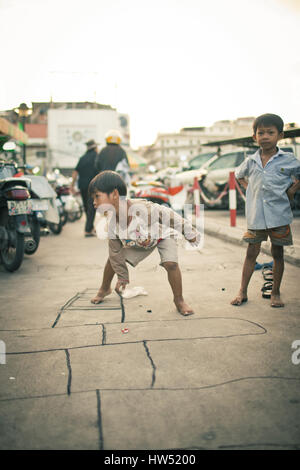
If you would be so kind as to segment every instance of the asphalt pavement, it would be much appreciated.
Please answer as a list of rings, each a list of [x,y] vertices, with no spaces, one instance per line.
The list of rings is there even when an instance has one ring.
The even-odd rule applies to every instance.
[[[185,298],[195,310],[195,315],[184,318],[176,311],[165,271],[159,265],[159,255],[155,251],[136,268],[129,267],[131,286],[142,286],[148,294],[129,299],[122,299],[114,292],[102,304],[92,305],[89,300],[97,293],[107,256],[107,243],[97,238],[83,238],[84,218],[74,223],[67,223],[61,234],[42,237],[40,247],[34,255],[26,256],[20,270],[8,274],[0,264],[0,344],[6,347],[5,364],[0,364],[0,449],[128,450],[183,449],[199,451],[203,449],[291,449],[300,450],[300,325],[299,268],[296,262],[286,262],[282,293],[286,306],[281,309],[270,308],[269,300],[261,297],[262,271],[254,271],[249,290],[249,301],[238,308],[229,304],[238,289],[246,249],[228,233],[234,233],[237,240],[242,229],[242,222],[235,228],[229,226],[229,215],[207,210],[205,214],[205,234],[203,247],[197,251],[188,251],[180,244],[179,255]],[[262,263],[271,261],[267,249],[259,255],[258,261]]]

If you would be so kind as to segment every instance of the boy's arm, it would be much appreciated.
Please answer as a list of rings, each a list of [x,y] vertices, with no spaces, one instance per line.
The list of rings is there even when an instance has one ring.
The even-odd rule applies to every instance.
[[[290,201],[292,201],[296,192],[300,187],[300,164],[299,160],[295,157],[294,157],[292,170],[291,175],[293,179],[293,181],[292,185],[288,188],[286,192]]]
[[[191,243],[200,243],[200,234],[187,219],[185,219],[171,209],[165,206],[159,206],[160,214],[161,215],[160,220],[162,224],[164,219],[162,216],[163,212],[167,212],[166,221],[170,215],[170,226],[174,229],[181,233],[185,238],[187,240]]]
[[[109,239],[109,258],[113,271],[117,274],[118,280],[115,289],[119,294],[121,288],[126,286],[129,282],[129,275],[125,259],[123,245],[119,239]]]
[[[244,178],[238,178],[237,180],[240,185],[245,189],[247,189],[248,183],[248,181]]]
[[[248,159],[246,159],[235,171],[235,175],[236,179],[241,186],[245,189],[247,189],[248,184],[248,180],[246,179],[248,175]]]
[[[296,180],[286,191],[289,199],[291,202],[294,198],[294,196],[297,190],[300,189],[300,180]]]

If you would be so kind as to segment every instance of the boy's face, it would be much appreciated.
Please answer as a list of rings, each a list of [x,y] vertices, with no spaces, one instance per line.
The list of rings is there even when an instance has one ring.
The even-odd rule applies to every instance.
[[[93,195],[93,204],[95,209],[104,204],[110,204],[114,206],[115,208],[118,198],[118,192],[119,191],[115,190],[113,192],[108,195],[108,194],[98,191],[96,191]]]
[[[277,144],[278,140],[282,139],[283,137],[283,132],[279,132],[276,126],[259,126],[256,131],[256,132],[253,136],[254,139],[263,150],[269,150],[275,148]]]

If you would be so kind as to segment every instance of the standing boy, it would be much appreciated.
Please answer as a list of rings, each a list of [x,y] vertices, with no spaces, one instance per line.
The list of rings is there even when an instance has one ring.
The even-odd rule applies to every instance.
[[[89,192],[93,199],[95,208],[101,207],[102,212],[109,211],[113,214],[109,224],[109,256],[104,270],[102,284],[95,298],[90,301],[95,304],[102,302],[105,296],[111,294],[111,283],[115,273],[118,278],[115,290],[120,294],[122,289],[129,283],[129,276],[126,262],[134,267],[145,258],[156,248],[159,252],[162,266],[166,269],[169,282],[173,292],[175,304],[179,313],[185,316],[193,314],[193,310],[185,303],[182,293],[182,280],[177,258],[177,246],[175,238],[176,232],[180,231],[191,244],[197,244],[200,234],[194,229],[192,225],[169,208],[144,200],[138,199],[132,200],[126,199],[127,189],[124,181],[119,174],[113,171],[103,171],[92,180],[89,187]]]
[[[253,138],[259,144],[260,149],[244,161],[236,171],[236,178],[247,189],[246,196],[247,231],[242,238],[249,244],[243,268],[241,285],[238,295],[231,301],[231,305],[240,305],[248,300],[247,293],[248,285],[253,272],[262,241],[266,241],[269,235],[271,242],[271,251],[273,258],[273,284],[271,296],[271,307],[281,307],[285,306],[280,297],[280,287],[284,269],[283,246],[293,245],[290,225],[292,218],[290,203],[295,193],[300,187],[300,161],[291,153],[284,152],[277,147],[277,142],[283,138],[283,121],[279,116],[272,114],[264,114],[255,119],[253,126],[254,133]]]

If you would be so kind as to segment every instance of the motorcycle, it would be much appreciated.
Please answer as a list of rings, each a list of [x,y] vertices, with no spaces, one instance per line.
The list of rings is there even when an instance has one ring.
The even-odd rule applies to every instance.
[[[169,207],[179,214],[182,214],[184,209],[184,205],[187,201],[188,191],[186,186],[176,180],[170,179],[172,180],[165,179],[164,183],[157,181],[139,181],[131,183],[130,196],[133,198],[141,198]]]
[[[2,263],[7,271],[12,272],[18,269],[23,261],[25,245],[25,237],[27,237],[27,242],[34,243],[31,232],[28,217],[31,212],[30,193],[30,182],[25,178],[14,178],[16,171],[15,164],[1,160],[0,163],[0,256]]]
[[[135,198],[139,198],[146,199],[152,202],[171,207],[170,196],[168,188],[163,184],[159,182],[153,181],[138,181],[131,183],[130,193],[130,197]]]
[[[57,197],[61,204],[63,209],[61,218],[63,226],[67,221],[72,222],[80,219],[83,213],[83,206],[81,198],[75,196],[71,193],[71,189],[70,184],[68,179],[62,175],[58,173],[54,172],[54,174],[47,175],[50,183],[56,192]]]
[[[31,191],[30,189],[31,198],[32,212],[29,217],[34,239],[38,247],[40,235],[40,228],[44,229],[46,234],[49,228],[55,235],[61,233],[63,224],[62,222],[63,212],[63,208],[61,202],[56,198],[56,193],[48,182],[46,177],[33,175],[30,174],[25,176],[31,181]],[[36,251],[37,247],[33,250],[26,252],[28,254],[32,254]]]

